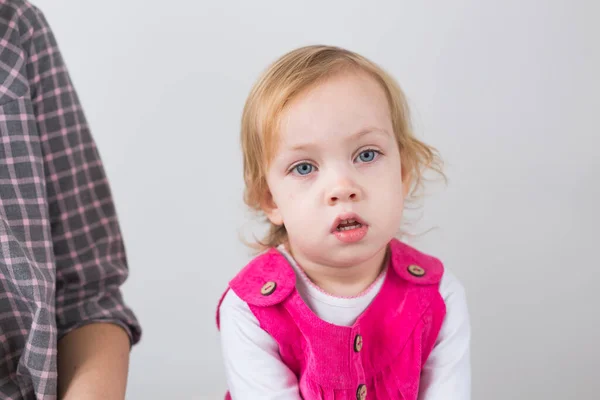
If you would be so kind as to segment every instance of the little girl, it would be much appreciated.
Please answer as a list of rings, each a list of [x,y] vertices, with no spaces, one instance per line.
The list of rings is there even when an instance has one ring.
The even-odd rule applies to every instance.
[[[233,278],[219,302],[217,317],[228,387],[226,398],[283,400],[306,399],[387,399],[470,400],[470,324],[465,294],[461,283],[434,257],[421,252],[396,238],[401,222],[404,202],[422,186],[422,173],[429,168],[441,173],[437,151],[416,139],[411,131],[406,101],[396,82],[376,64],[353,52],[335,47],[309,46],[292,51],[276,61],[253,87],[243,112],[241,137],[244,157],[245,201],[252,208],[266,215],[271,228],[261,244],[262,251]]]

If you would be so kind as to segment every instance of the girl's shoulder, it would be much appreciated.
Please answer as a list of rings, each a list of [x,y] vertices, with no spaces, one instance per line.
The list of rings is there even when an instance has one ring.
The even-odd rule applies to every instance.
[[[296,280],[295,272],[284,255],[277,248],[271,248],[250,260],[230,281],[227,290],[231,290],[242,300],[250,306],[258,306],[262,307],[274,305],[283,301],[295,288]]]
[[[418,284],[431,284],[439,287],[439,292],[445,302],[453,301],[457,298],[463,299],[465,296],[465,289],[462,283],[455,273],[449,268],[437,257],[419,250],[418,249],[398,240],[394,240],[391,244],[392,254],[392,261],[395,270],[398,275],[405,280]]]
[[[444,265],[440,259],[436,257],[421,251],[397,239],[393,239],[390,243],[389,247],[390,251],[391,265],[395,272],[404,280],[417,285],[436,285],[440,283],[444,274]]]

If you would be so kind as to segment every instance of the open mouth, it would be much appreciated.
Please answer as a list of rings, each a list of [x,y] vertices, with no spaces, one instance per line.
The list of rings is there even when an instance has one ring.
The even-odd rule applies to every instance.
[[[357,214],[351,213],[346,213],[339,216],[334,222],[331,230],[337,239],[345,243],[355,243],[361,241],[366,235],[368,230],[368,226]]]
[[[339,232],[360,228],[363,226],[361,223],[354,219],[345,219],[340,222],[337,226],[336,230]]]

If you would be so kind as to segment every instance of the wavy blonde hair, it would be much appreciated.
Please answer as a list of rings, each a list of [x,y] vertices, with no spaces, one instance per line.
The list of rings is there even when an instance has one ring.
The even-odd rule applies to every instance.
[[[245,187],[244,194],[244,202],[253,210],[261,214],[270,195],[266,179],[266,174],[277,147],[277,135],[280,119],[288,104],[301,93],[334,75],[344,72],[364,72],[376,80],[385,92],[389,104],[392,124],[400,151],[403,179],[410,179],[411,187],[407,201],[423,186],[423,173],[428,169],[438,173],[445,179],[442,169],[442,161],[436,149],[420,141],[414,136],[411,125],[408,105],[404,94],[397,82],[383,69],[368,59],[354,52],[339,47],[322,45],[312,45],[298,48],[283,55],[266,69],[251,89],[243,110],[241,125],[241,142],[243,154],[243,167]],[[260,251],[287,242],[287,233],[285,227],[272,224],[265,219],[270,225],[268,232],[264,238],[250,245]]]

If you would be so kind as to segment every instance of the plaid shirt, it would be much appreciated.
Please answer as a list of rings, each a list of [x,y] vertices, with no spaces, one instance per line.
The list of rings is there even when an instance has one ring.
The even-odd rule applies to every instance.
[[[133,345],[140,340],[141,330],[135,316],[123,301],[120,289],[128,274],[124,247],[110,190],[100,158],[80,104],[50,27],[40,11],[24,0],[0,0],[0,399],[56,399],[57,385],[57,341],[67,333],[85,324],[102,321],[118,324],[126,330]]]

